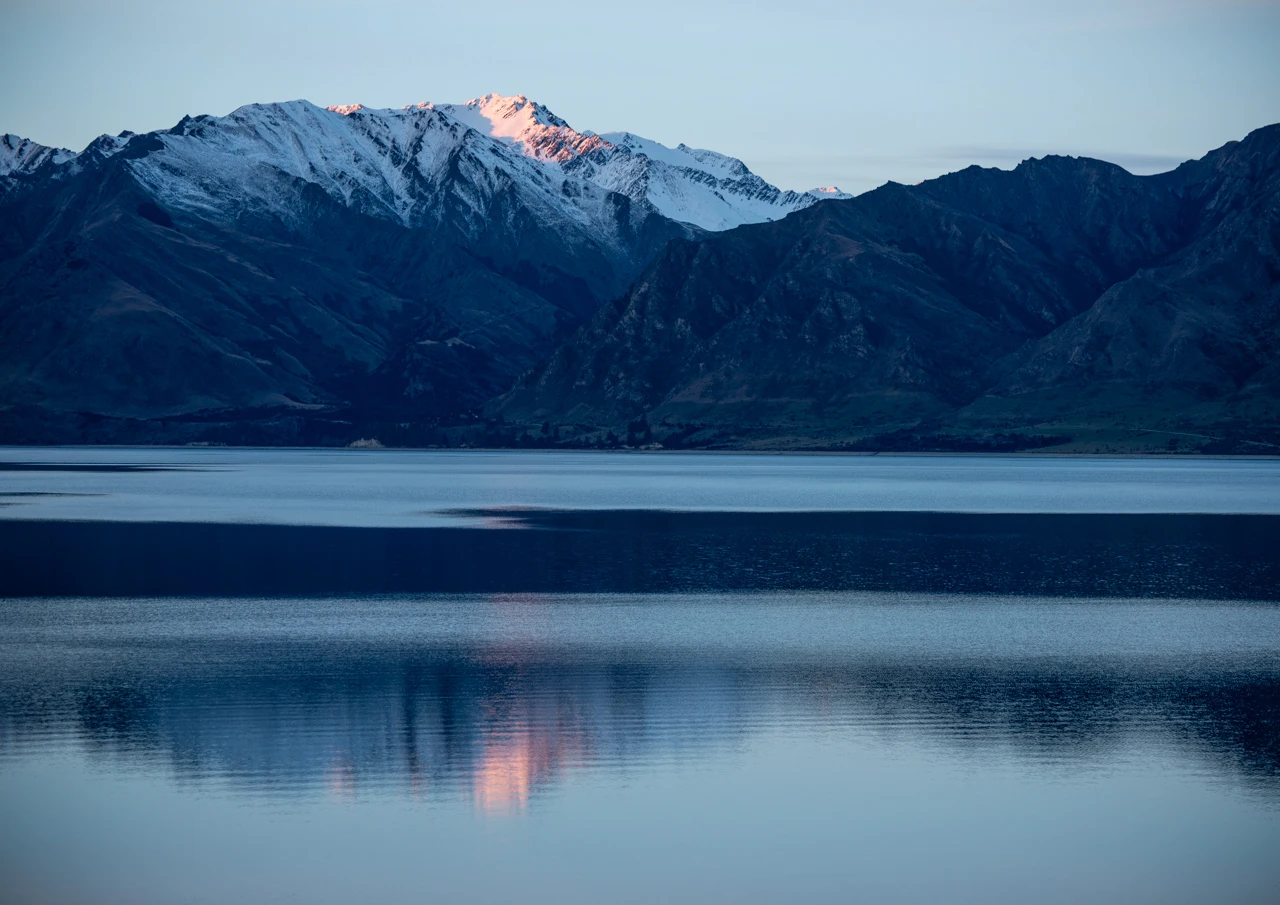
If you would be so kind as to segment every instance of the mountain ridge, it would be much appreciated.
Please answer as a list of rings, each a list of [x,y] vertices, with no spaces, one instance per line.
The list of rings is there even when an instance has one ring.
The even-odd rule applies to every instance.
[[[784,220],[670,245],[633,285],[492,408],[517,424],[551,418],[615,430],[642,421],[653,436],[676,436],[699,445],[859,447],[913,444],[923,436],[936,445],[1020,432],[1068,444],[1073,436],[1125,429],[1179,446],[1179,436],[1249,438],[1253,451],[1280,451],[1280,251],[1280,126],[1268,126],[1165,174],[1134,176],[1118,166],[1085,158],[1052,157],[1027,160],[1011,171],[973,167],[911,187],[891,184],[849,200],[800,212]]]
[[[627,133],[583,133],[528,98],[487,95],[462,105],[423,104],[389,110],[292,102],[245,106],[225,117],[186,117],[167,131],[100,137],[77,155],[6,135],[0,143],[0,431],[8,442],[148,442],[343,443],[370,436],[405,445],[661,445],[728,448],[1280,451],[1280,126],[1265,127],[1166,173],[1139,177],[1105,161],[1048,155],[1007,170],[972,167],[910,187],[896,184],[826,203],[767,185],[735,158],[682,145],[672,149]]]
[[[324,123],[321,112],[362,124],[383,143],[419,125],[419,133],[446,122],[474,132],[543,166],[525,171],[525,179],[535,184],[559,174],[629,196],[634,204],[652,204],[663,216],[704,229],[719,229],[777,218],[821,200],[848,196],[831,186],[802,192],[778,189],[753,174],[739,159],[682,145],[674,149],[626,132],[599,134],[577,131],[547,108],[525,97],[488,94],[460,104],[423,102],[398,108],[370,108],[358,103],[319,107],[305,100],[243,105],[226,116],[186,116],[174,127],[140,135],[130,132],[101,136],[80,153],[44,146],[29,139],[6,135],[0,141],[0,175],[30,175],[49,166],[56,167],[117,153],[133,141],[165,142],[165,137],[220,130],[247,133],[254,129],[280,137],[283,118],[305,138],[304,146],[325,151],[343,150],[361,137],[357,128],[344,133],[335,123]],[[381,186],[371,186],[366,178],[374,174],[346,171],[361,159],[321,167],[320,175],[329,176],[328,188],[348,200],[350,185],[339,184],[343,177],[364,183],[361,187],[403,216],[407,201],[397,193],[393,174],[383,167]],[[402,146],[389,148],[392,165],[398,165],[424,135],[401,135]],[[296,175],[298,160],[282,154],[274,163]],[[311,157],[307,164],[329,164]]]
[[[15,142],[4,143],[21,170],[0,179],[0,352],[0,400],[10,407],[65,419],[82,410],[110,418],[187,417],[201,412],[341,406],[398,385],[402,412],[411,417],[457,416],[503,390],[603,301],[621,291],[667,239],[695,229],[661,216],[649,204],[552,171],[432,109],[391,117],[334,114],[303,102],[247,106],[227,117],[186,117],[168,131],[100,137],[78,155],[59,155]],[[107,378],[88,383],[86,365]],[[177,367],[177,354],[186,354],[192,366]]]

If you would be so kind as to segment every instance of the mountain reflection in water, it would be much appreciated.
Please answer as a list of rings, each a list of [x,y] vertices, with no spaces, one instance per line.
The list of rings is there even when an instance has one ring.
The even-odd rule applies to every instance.
[[[1280,463],[1257,461],[676,456],[217,450],[12,450],[18,468],[0,472],[0,901],[136,905],[249,901],[364,902],[982,902],[1274,903],[1280,865]]]
[[[1269,797],[1280,791],[1280,666],[1274,642],[1280,635],[1280,609],[1272,604],[1061,600],[858,594],[374,598],[314,600],[0,601],[12,643],[0,647],[0,758],[73,745],[104,763],[270,796],[386,794],[465,801],[492,815],[517,811],[576,771],[621,775],[723,755],[771,728],[864,736],[955,757],[980,752],[987,761],[1009,760],[1033,771],[1107,767],[1137,751],[1173,752],[1195,771]]]

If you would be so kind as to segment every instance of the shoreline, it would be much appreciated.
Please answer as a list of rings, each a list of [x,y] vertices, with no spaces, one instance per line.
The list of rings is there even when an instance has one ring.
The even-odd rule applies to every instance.
[[[1025,450],[1004,452],[891,450],[879,451],[780,449],[661,449],[626,448],[606,449],[574,448],[462,447],[424,447],[402,446],[361,447],[341,446],[196,444],[40,444],[26,445],[0,444],[0,452],[28,450],[143,450],[316,451],[375,454],[396,452],[447,453],[511,453],[534,454],[766,456],[813,456],[863,458],[886,457],[1006,458],[1117,459],[1181,460],[1192,461],[1221,460],[1280,460],[1280,453],[1267,454],[1215,453],[1061,452]]]

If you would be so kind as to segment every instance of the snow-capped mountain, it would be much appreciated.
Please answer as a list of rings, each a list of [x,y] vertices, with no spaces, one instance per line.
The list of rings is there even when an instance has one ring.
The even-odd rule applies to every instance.
[[[577,132],[563,120],[545,108],[521,95],[512,97],[490,94],[461,104],[418,104],[419,108],[430,107],[438,110],[490,137],[519,148],[524,155],[542,161],[562,163],[604,145],[604,140],[590,132]]]
[[[628,132],[578,132],[546,108],[522,95],[511,97],[490,94],[459,105],[434,105],[441,111],[491,137],[520,149],[524,155],[559,167],[563,171],[652,206],[665,216],[709,230],[721,230],[748,223],[774,220],[826,198],[852,197],[832,187],[802,192],[779,190],[750,171],[742,161],[716,152],[692,148],[682,143],[674,149]]]
[[[774,219],[817,202],[819,195],[778,191],[730,157],[680,146],[674,149],[625,133],[583,133],[525,97],[486,96],[463,104],[417,104],[401,108],[320,107],[305,101],[247,105],[226,116],[185,117],[170,130],[100,137],[78,154],[6,135],[0,144],[0,406],[23,405],[58,424],[72,425],[82,412],[127,419],[213,414],[236,421],[244,412],[353,411],[403,424],[473,415],[629,287],[669,242],[744,223]]]
[[[57,167],[84,157],[107,157],[142,139],[151,146],[129,166],[160,201],[207,215],[267,212],[289,220],[282,184],[295,179],[312,184],[357,210],[413,226],[452,217],[464,232],[482,229],[496,195],[514,194],[533,215],[555,226],[586,230],[608,242],[617,242],[618,193],[635,203],[625,218],[642,219],[651,212],[710,231],[777,219],[825,198],[850,197],[833,188],[801,192],[779,190],[751,172],[739,159],[682,145],[672,148],[627,132],[578,132],[549,110],[525,97],[489,94],[462,104],[421,103],[397,109],[372,109],[356,104],[320,108],[306,101],[247,105],[224,117],[187,117],[173,129],[142,136],[127,132],[98,139],[80,154],[5,135],[0,146],[0,175],[33,173],[47,165]]]
[[[627,132],[604,133],[602,145],[563,163],[564,170],[634,198],[644,198],[666,216],[716,231],[748,223],[776,220],[825,198],[851,198],[837,189],[816,189],[810,192],[781,191],[750,171],[742,161],[711,151],[692,148],[680,143],[675,149]]]
[[[307,216],[298,206],[297,184],[312,184],[353,210],[413,228],[444,228],[468,243],[529,217],[571,245],[601,245],[614,252],[630,246],[632,233],[654,212],[591,182],[565,174],[427,104],[392,110],[370,110],[357,105],[324,109],[304,101],[244,106],[226,117],[203,116],[185,120],[171,131],[154,135],[160,147],[129,163],[134,174],[162,206],[200,212],[204,216],[270,215],[292,224]]]
[[[31,173],[47,163],[56,165],[74,158],[76,154],[72,151],[44,146],[31,140],[5,133],[0,139],[0,176]]]

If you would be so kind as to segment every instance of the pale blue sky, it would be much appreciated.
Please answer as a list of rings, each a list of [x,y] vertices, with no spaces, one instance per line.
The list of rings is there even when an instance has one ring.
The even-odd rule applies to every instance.
[[[631,3],[433,2],[322,0],[176,0],[0,0],[0,130],[79,150],[98,133],[167,128],[187,113],[224,114],[246,102],[305,98],[315,102],[397,106],[420,101],[458,101],[491,91],[528,94],[581,129],[632,131],[668,144],[682,142],[734,154],[767,179],[790,189],[832,183],[860,192],[892,179],[910,183],[973,163],[1007,166],[1026,156],[1055,152],[1102,156],[1140,172],[1158,172],[1280,118],[1280,0],[1080,0],[870,3],[817,0],[637,0]]]

